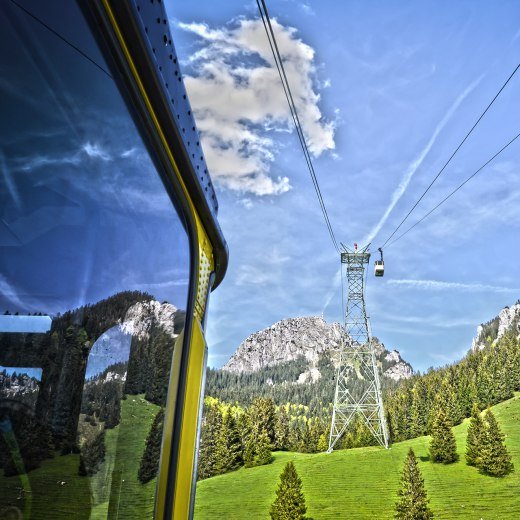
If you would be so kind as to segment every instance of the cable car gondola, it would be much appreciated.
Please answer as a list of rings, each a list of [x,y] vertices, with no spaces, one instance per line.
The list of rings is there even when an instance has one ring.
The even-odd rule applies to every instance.
[[[375,275],[376,277],[380,277],[384,276],[384,264],[382,248],[378,248],[378,252],[379,251],[381,255],[381,259],[375,261]]]

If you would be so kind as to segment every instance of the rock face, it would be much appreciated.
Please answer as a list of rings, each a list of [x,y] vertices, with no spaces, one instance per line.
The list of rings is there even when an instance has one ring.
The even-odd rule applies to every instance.
[[[397,363],[391,366],[384,371],[383,375],[395,381],[398,381],[402,379],[406,379],[410,378],[413,374],[413,370],[410,364],[400,359]],[[392,352],[397,352],[396,350]]]
[[[298,380],[298,384],[302,384],[311,383],[317,382],[322,376],[320,372],[317,368],[309,368],[309,369],[299,375]]]
[[[143,302],[138,302],[128,309],[124,321],[121,325],[121,329],[127,334],[131,335],[140,339],[149,339],[151,330],[154,325],[159,327],[172,338],[176,337],[174,328],[176,315],[178,309],[174,306],[166,302],[162,304],[155,300]]]
[[[520,301],[510,307],[506,307],[500,312],[498,316],[486,323],[478,326],[476,335],[472,342],[472,347],[470,348],[474,351],[484,348],[485,346],[498,340],[507,332],[511,331],[520,336]]]
[[[35,404],[39,388],[39,380],[24,373],[9,373],[4,369],[0,374],[0,399],[14,399],[29,404]]]
[[[278,322],[268,328],[251,335],[241,343],[222,370],[235,373],[248,373],[257,371],[304,357],[308,363],[308,369],[300,374],[297,382],[302,384],[314,382],[321,378],[321,374],[317,367],[320,357],[331,351],[337,351],[343,342],[350,341],[340,323],[329,324],[321,317],[312,316],[285,319]],[[412,377],[413,370],[411,366],[402,359],[398,351],[389,352],[383,345],[375,340],[376,357],[383,367],[383,375],[395,380]]]
[[[298,359],[303,356],[310,362],[317,362],[319,354],[327,350],[338,348],[342,337],[342,330],[339,324],[328,325],[322,317],[300,317],[281,320],[268,328],[250,335],[238,348],[223,368],[223,370],[236,373],[257,371],[263,368]]]

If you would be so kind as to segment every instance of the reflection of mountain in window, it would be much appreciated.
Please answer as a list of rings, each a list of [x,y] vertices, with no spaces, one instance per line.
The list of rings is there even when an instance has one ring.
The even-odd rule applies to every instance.
[[[0,407],[5,408],[7,405],[6,401],[10,401],[10,407],[20,404],[34,412],[41,378],[42,370],[37,368],[19,367],[5,367],[0,365]]]

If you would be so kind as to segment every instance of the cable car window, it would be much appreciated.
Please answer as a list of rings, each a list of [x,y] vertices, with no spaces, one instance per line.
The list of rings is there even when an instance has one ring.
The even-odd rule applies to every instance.
[[[0,518],[49,519],[152,518],[172,353],[184,327],[190,278],[189,240],[184,220],[166,191],[80,11],[74,2],[5,1],[0,6],[0,170],[0,498]]]

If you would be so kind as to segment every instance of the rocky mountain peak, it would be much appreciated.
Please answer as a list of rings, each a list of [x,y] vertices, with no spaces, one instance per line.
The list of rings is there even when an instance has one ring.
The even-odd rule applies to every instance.
[[[509,307],[505,307],[495,318],[484,324],[478,326],[476,335],[472,342],[471,350],[474,351],[484,348],[485,346],[498,340],[507,332],[512,331],[520,336],[520,300],[517,303]]]
[[[161,303],[155,300],[141,302],[137,302],[128,309],[124,321],[120,326],[122,331],[127,334],[131,335],[140,339],[149,339],[151,328],[157,326],[173,338],[176,336],[174,329],[175,319],[175,315],[178,309],[173,305],[167,302]]]
[[[303,356],[310,362],[317,362],[320,354],[325,351],[339,348],[343,332],[339,323],[328,324],[322,317],[312,316],[284,319],[265,329],[251,335],[242,342],[223,368],[223,370],[236,373],[257,371],[263,368],[295,360]]]
[[[241,343],[222,370],[234,373],[250,373],[302,358],[308,362],[308,369],[301,374],[297,382],[302,383],[316,382],[321,376],[317,367],[319,359],[325,354],[339,349],[343,342],[347,342],[351,340],[339,323],[328,324],[323,317],[315,316],[284,319],[265,329],[252,334]],[[409,364],[403,361],[398,351],[389,352],[382,343],[374,339],[374,345],[377,357],[384,369],[384,375],[395,380],[411,377],[413,370]]]

